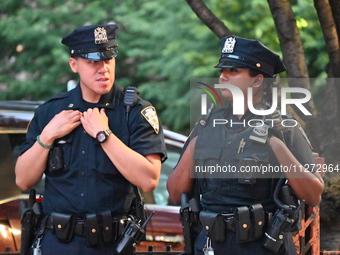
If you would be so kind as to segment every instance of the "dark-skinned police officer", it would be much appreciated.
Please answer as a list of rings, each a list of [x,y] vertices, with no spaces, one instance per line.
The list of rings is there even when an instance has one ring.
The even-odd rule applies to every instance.
[[[44,255],[62,254],[76,255],[97,254],[115,254],[115,247],[124,227],[122,226],[131,210],[134,195],[133,184],[146,192],[152,191],[158,183],[162,161],[166,160],[166,154],[162,128],[158,120],[155,108],[148,102],[132,94],[135,100],[124,105],[125,90],[115,84],[115,71],[117,51],[116,35],[118,29],[115,24],[85,26],[75,30],[61,40],[68,47],[70,56],[69,64],[72,71],[79,74],[80,81],[74,89],[68,92],[56,95],[37,108],[28,129],[26,142],[21,146],[21,152],[16,165],[16,184],[23,190],[29,189],[45,175],[45,189],[42,202],[43,212],[47,219],[45,232],[39,239],[40,249]]]
[[[171,200],[176,203],[181,202],[181,194],[190,192],[194,184],[198,186],[201,210],[199,217],[202,227],[196,238],[193,250],[195,254],[296,254],[294,245],[285,224],[293,219],[289,206],[280,208],[275,202],[273,194],[282,174],[297,198],[314,207],[319,204],[324,186],[323,181],[319,174],[308,171],[308,164],[314,163],[311,149],[307,139],[299,126],[291,124],[288,119],[284,122],[290,127],[278,128],[267,121],[268,116],[256,115],[249,110],[247,98],[251,99],[256,110],[267,110],[272,101],[271,96],[272,87],[277,83],[276,74],[286,71],[285,67],[279,56],[257,41],[233,36],[222,38],[221,56],[216,67],[221,70],[218,84],[227,84],[237,87],[244,94],[244,114],[233,114],[233,106],[239,104],[240,97],[234,97],[229,89],[221,88],[222,95],[230,104],[213,109],[206,124],[200,121],[195,127],[177,165],[168,180],[167,185]],[[280,174],[253,174],[242,169],[269,169],[291,169],[291,171],[280,171]],[[216,120],[226,120],[224,125],[216,125]],[[279,115],[279,119],[287,117]],[[218,168],[226,170],[218,172]],[[268,221],[276,217],[276,221]],[[208,169],[216,170],[209,173]],[[252,88],[252,93],[247,92]],[[280,213],[276,214],[278,208]]]

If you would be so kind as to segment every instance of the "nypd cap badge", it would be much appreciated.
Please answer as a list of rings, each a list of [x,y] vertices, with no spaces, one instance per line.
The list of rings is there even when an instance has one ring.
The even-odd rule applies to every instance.
[[[107,33],[104,27],[97,27],[94,31],[95,44],[103,44],[108,42]]]
[[[236,41],[235,37],[228,37],[225,41],[224,47],[222,49],[222,54],[225,53],[233,53],[234,51],[234,49]]]

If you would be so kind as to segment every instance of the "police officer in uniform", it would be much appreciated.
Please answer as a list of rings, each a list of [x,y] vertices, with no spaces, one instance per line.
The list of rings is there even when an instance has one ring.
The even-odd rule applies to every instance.
[[[171,200],[176,203],[181,202],[181,194],[190,192],[195,182],[199,188],[201,212],[199,217],[203,227],[196,238],[194,250],[196,254],[296,254],[295,248],[292,242],[291,236],[287,234],[283,244],[275,251],[265,248],[263,244],[264,233],[269,226],[269,217],[275,214],[278,205],[274,202],[273,194],[279,179],[283,174],[298,199],[303,200],[309,205],[314,206],[319,204],[323,187],[323,181],[318,173],[313,173],[308,170],[308,164],[314,163],[311,149],[308,140],[299,126],[294,121],[290,123],[286,116],[259,116],[249,111],[247,103],[250,96],[254,106],[258,110],[267,110],[271,102],[271,94],[272,88],[278,81],[276,74],[285,71],[285,66],[278,56],[258,41],[232,36],[221,39],[222,46],[221,55],[218,65],[214,68],[221,68],[219,83],[233,85],[240,89],[244,96],[244,114],[233,114],[233,106],[237,104],[237,98],[233,98],[230,90],[222,88],[221,93],[231,104],[215,108],[211,113],[208,120],[199,122],[195,127],[184,149],[177,165],[168,180],[167,185]],[[289,169],[291,170],[270,173],[242,172],[241,169],[260,169],[265,166],[280,169]],[[233,170],[210,173],[205,170],[215,166],[226,167]],[[284,118],[287,127],[279,126],[267,120]],[[225,125],[217,125],[213,123],[217,119],[227,120]],[[248,88],[252,88],[252,94],[248,94]],[[197,169],[203,170],[197,173]]]
[[[74,89],[68,92],[56,95],[37,108],[28,129],[26,142],[21,146],[21,152],[16,165],[16,184],[23,190],[29,189],[45,175],[45,190],[42,204],[45,217],[43,235],[39,237],[39,247],[44,255],[65,254],[114,254],[115,246],[123,230],[127,215],[131,212],[135,195],[133,185],[147,192],[153,191],[158,183],[162,161],[166,160],[166,153],[162,128],[158,120],[155,108],[148,102],[139,98],[136,93],[129,94],[130,98],[124,97],[127,92],[114,83],[117,51],[116,35],[118,27],[114,24],[85,26],[75,30],[61,40],[68,47],[70,56],[69,64],[72,71],[79,74],[80,81]]]

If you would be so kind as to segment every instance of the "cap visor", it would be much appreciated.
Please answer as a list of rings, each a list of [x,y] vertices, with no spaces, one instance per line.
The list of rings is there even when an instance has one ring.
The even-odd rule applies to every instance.
[[[249,68],[249,67],[243,64],[238,63],[229,61],[221,61],[213,68]]]
[[[84,53],[83,53],[76,55],[82,58],[94,61],[100,61],[109,60],[117,56],[117,50],[113,49],[110,49],[112,50],[98,52]]]

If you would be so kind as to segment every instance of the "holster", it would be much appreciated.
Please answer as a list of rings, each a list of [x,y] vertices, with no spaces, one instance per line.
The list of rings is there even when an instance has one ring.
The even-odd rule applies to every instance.
[[[51,215],[54,233],[59,241],[64,242],[70,242],[73,236],[75,225],[75,216],[73,215],[64,214],[53,212]]]
[[[22,212],[21,221],[22,226],[21,229],[21,243],[20,254],[22,255],[26,255],[30,253],[30,248],[32,245],[33,240],[35,236],[34,230],[35,228],[35,223],[33,210],[31,208],[27,208],[27,203],[26,205],[25,201],[21,201],[20,204],[21,207],[24,208]]]
[[[21,225],[22,223],[21,234],[21,238],[20,255],[26,255],[31,254],[30,250],[33,242],[37,234],[40,221],[42,217],[42,211],[41,204],[36,201],[36,193],[35,189],[30,189],[29,194],[29,199],[27,204],[25,200],[20,201]]]
[[[211,239],[212,240],[218,242],[223,242],[225,239],[225,225],[224,218],[220,213],[216,213],[207,211],[201,211],[199,215],[200,220],[203,227],[207,230],[208,234],[208,235]]]

